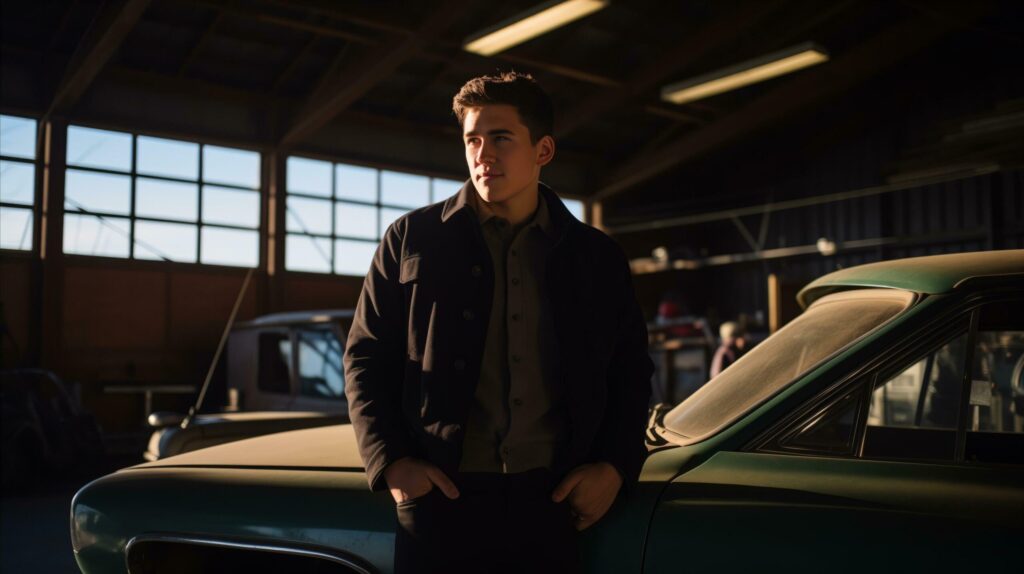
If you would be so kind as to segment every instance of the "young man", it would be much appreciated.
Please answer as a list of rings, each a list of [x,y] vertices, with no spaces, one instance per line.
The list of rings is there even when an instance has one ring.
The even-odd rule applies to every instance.
[[[551,101],[529,75],[510,73],[470,80],[454,98],[454,111],[461,124],[470,179],[453,198],[403,215],[386,231],[365,281],[345,350],[346,392],[371,490],[389,489],[396,504],[395,572],[572,572],[581,569],[576,534],[604,516],[619,493],[636,483],[645,452],[644,434],[653,365],[648,357],[646,324],[634,296],[627,257],[607,235],[576,220],[549,187],[539,182],[541,169],[555,157]]]

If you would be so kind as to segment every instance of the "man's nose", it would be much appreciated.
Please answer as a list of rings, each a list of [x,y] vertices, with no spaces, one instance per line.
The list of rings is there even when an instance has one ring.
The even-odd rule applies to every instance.
[[[496,159],[494,152],[493,146],[485,142],[478,147],[475,159],[477,164],[485,164],[489,165],[494,163]]]

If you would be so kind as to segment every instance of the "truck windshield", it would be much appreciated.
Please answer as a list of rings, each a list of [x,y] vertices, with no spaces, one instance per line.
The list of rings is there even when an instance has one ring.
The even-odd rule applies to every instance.
[[[798,379],[818,364],[909,307],[915,298],[911,292],[892,289],[861,289],[829,295],[817,301],[804,313],[757,346],[664,416],[664,426],[673,434],[684,438],[687,443],[698,441],[714,434]]]

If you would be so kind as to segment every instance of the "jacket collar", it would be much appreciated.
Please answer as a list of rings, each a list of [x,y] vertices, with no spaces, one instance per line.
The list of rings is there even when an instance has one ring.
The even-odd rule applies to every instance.
[[[553,190],[543,182],[539,182],[538,186],[540,197],[546,204],[547,212],[550,222],[551,235],[555,243],[560,242],[568,231],[574,228],[575,224],[582,224],[568,210]],[[473,203],[471,194],[477,194],[471,180],[467,180],[459,191],[454,195],[445,200],[441,216],[442,223],[446,223],[458,212],[465,211],[476,220],[476,214],[472,207]]]

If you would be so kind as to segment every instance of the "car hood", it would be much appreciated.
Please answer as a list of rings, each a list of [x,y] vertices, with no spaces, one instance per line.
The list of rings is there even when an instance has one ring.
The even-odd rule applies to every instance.
[[[131,468],[182,467],[208,467],[310,469],[363,470],[364,466],[359,453],[357,441],[351,424],[342,424],[283,432],[246,439],[198,450],[135,466]]]

